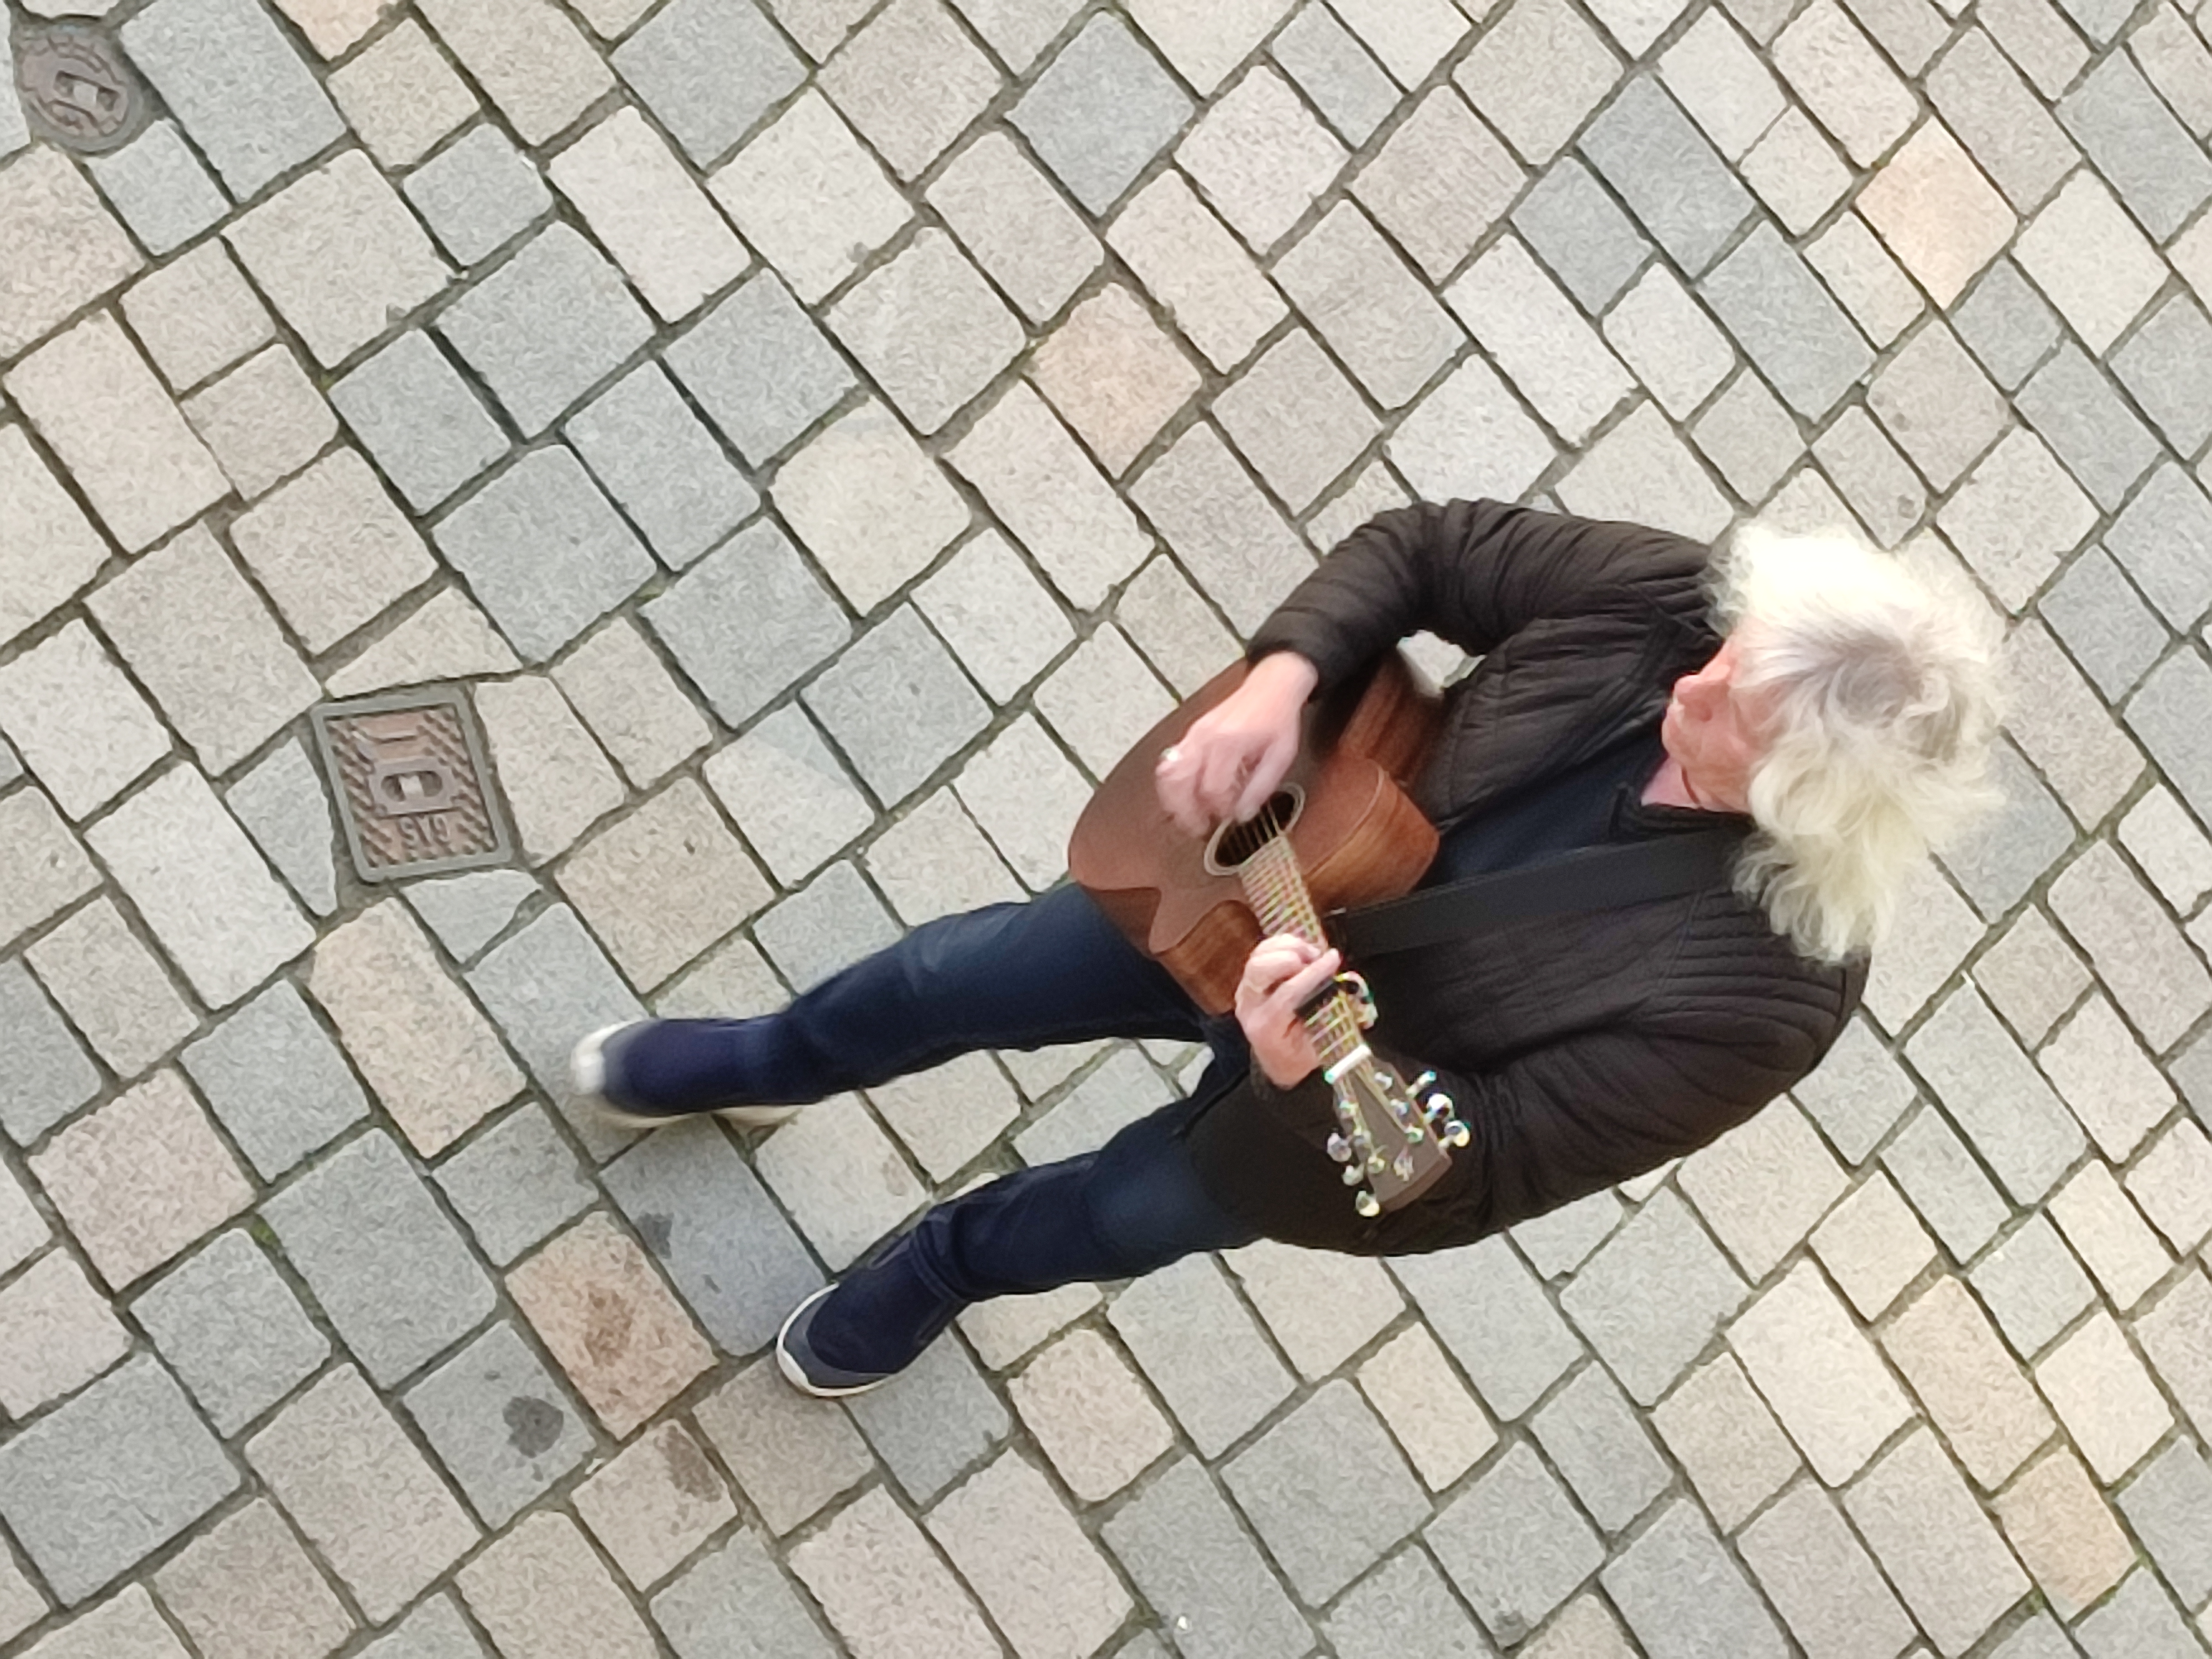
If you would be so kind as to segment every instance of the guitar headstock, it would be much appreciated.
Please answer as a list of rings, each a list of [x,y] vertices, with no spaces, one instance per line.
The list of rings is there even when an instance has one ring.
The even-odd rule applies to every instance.
[[[1354,1200],[1362,1216],[1371,1218],[1413,1201],[1444,1173],[1449,1164],[1449,1149],[1463,1148],[1472,1138],[1468,1124],[1455,1115],[1450,1097],[1431,1088],[1435,1073],[1426,1072],[1408,1085],[1388,1062],[1367,1052],[1330,1077],[1340,1127],[1328,1141],[1329,1155],[1342,1165],[1345,1185],[1359,1188]]]

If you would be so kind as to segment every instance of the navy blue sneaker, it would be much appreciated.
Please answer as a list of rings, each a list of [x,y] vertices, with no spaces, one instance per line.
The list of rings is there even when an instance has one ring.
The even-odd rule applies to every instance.
[[[810,1339],[811,1328],[820,1305],[833,1291],[835,1285],[818,1290],[801,1303],[784,1322],[775,1343],[779,1370],[792,1386],[807,1395],[822,1399],[843,1398],[867,1392],[891,1380],[896,1372],[873,1373],[848,1371],[826,1363],[812,1348]]]
[[[652,1128],[708,1112],[741,1127],[765,1127],[785,1121],[803,1108],[796,1105],[767,1105],[718,1100],[710,1087],[702,1092],[696,1082],[679,1091],[682,1097],[659,1097],[641,1081],[641,1047],[684,1047],[687,1039],[708,1037],[729,1022],[698,1020],[639,1020],[603,1027],[583,1038],[571,1053],[570,1074],[573,1087],[603,1120],[632,1128]],[[700,1071],[696,1064],[688,1067],[660,1066],[658,1069],[680,1077],[684,1070]]]

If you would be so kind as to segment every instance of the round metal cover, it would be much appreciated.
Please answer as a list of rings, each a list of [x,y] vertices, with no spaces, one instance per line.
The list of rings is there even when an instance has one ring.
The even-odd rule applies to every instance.
[[[18,37],[16,77],[27,112],[44,134],[70,148],[88,153],[113,149],[135,135],[144,100],[139,84],[114,44],[94,28],[82,24],[63,24],[22,31]]]

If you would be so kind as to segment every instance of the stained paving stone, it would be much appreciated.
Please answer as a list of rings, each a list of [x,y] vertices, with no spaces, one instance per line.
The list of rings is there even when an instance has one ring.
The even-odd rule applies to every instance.
[[[1598,1534],[1574,1508],[1566,1492],[1526,1443],[1516,1443],[1460,1493],[1425,1530],[1423,1537],[1495,1641],[1511,1645],[1534,1629],[1605,1562],[1605,1550]]]
[[[226,1232],[137,1295],[130,1307],[163,1358],[187,1388],[220,1434],[234,1436],[315,1370],[330,1352],[330,1345],[262,1249],[245,1231]]]
[[[410,1375],[477,1324],[493,1308],[492,1283],[389,1136],[373,1130],[313,1169],[262,1205],[263,1216],[350,1349],[377,1382],[389,1385]]]
[[[1310,1648],[1311,1634],[1201,1467],[1186,1458],[1176,1463],[1104,1525],[1103,1536],[1158,1617],[1175,1631],[1178,1649],[1193,1659],[1291,1659]]]
[[[653,1618],[681,1659],[719,1659],[732,1654],[787,1655],[792,1659],[834,1659],[835,1650],[788,1580],[751,1532],[739,1530],[725,1544],[694,1565],[652,1600]]]
[[[501,1321],[402,1395],[403,1406],[484,1523],[496,1529],[583,1461],[592,1452],[592,1437],[580,1413],[510,1323]]]
[[[325,1655],[344,1641],[353,1630],[353,1621],[276,1509],[264,1499],[237,1511],[198,1538],[154,1576],[161,1601],[204,1651],[247,1659],[277,1659],[280,1655]]]
[[[268,14],[246,0],[161,0],[130,20],[120,33],[131,60],[153,83],[167,106],[238,199],[246,200],[345,134],[345,123]]]
[[[656,1275],[642,1249],[602,1212],[594,1212],[507,1273],[507,1291],[607,1431],[621,1438],[646,1421],[713,1364],[711,1352],[696,1326]]]
[[[472,265],[506,244],[552,207],[553,195],[539,171],[496,127],[481,123],[405,177],[402,191],[452,258]]]
[[[64,1605],[76,1606],[177,1535],[237,1488],[240,1475],[194,1413],[184,1392],[152,1357],[141,1355],[15,1436],[0,1453],[0,1514],[47,1583]]]
[[[634,1585],[646,1588],[662,1577],[738,1514],[727,1487],[696,1440],[680,1423],[668,1422],[645,1434],[576,1489],[574,1497],[578,1513]]]

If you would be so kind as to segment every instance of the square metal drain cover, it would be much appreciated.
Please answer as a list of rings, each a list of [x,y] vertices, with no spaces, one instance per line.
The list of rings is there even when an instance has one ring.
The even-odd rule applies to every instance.
[[[313,711],[319,742],[356,869],[365,881],[380,881],[507,863],[512,855],[512,840],[491,787],[482,740],[469,708],[459,690],[439,690],[323,705]]]

